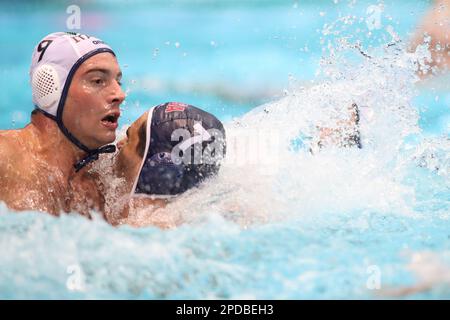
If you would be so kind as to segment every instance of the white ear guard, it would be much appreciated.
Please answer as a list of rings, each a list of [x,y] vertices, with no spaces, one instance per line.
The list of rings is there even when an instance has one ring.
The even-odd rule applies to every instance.
[[[33,102],[37,105],[43,110],[51,114],[56,114],[56,112],[61,94],[60,82],[58,74],[55,68],[51,65],[47,64],[43,64],[36,69],[33,73],[31,83],[33,95]]]

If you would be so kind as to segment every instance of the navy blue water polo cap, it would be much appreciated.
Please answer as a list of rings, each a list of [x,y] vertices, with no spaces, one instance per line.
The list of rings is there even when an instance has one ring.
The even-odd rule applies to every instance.
[[[226,140],[224,126],[215,116],[194,106],[176,102],[169,102],[151,108],[148,112],[146,127],[146,139],[144,156],[140,167],[139,174],[132,188],[132,196],[139,195],[150,195],[157,197],[165,198],[181,194],[187,190],[196,186],[204,180],[218,173],[222,161],[226,152]]]

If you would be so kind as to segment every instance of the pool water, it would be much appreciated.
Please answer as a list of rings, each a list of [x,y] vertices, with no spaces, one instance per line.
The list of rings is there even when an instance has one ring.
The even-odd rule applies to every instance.
[[[366,22],[368,7],[380,3],[363,1],[290,2],[283,4],[274,1],[233,3],[176,1],[147,3],[136,1],[111,4],[101,2],[82,9],[83,32],[95,34],[109,43],[117,52],[125,76],[124,87],[128,94],[121,121],[124,128],[150,106],[165,101],[185,101],[212,112],[225,122],[229,145],[228,158],[217,178],[181,196],[158,214],[182,216],[185,223],[175,229],[163,230],[149,226],[138,228],[129,226],[111,227],[99,218],[88,220],[75,214],[55,218],[38,212],[14,213],[0,203],[0,297],[7,299],[31,298],[106,299],[359,299],[450,299],[450,165],[449,114],[450,98],[447,74],[433,80],[417,81],[414,61],[428,54],[424,47],[411,54],[405,49],[408,38],[429,5],[428,1],[384,1],[380,28],[370,31]],[[0,112],[0,129],[20,128],[27,123],[32,109],[28,73],[29,61],[34,44],[46,34],[65,27],[66,6],[7,5],[2,3],[0,26],[1,45],[0,84],[4,91]],[[363,111],[361,127],[363,150],[327,148],[312,155],[309,151],[318,124],[330,125],[355,101]],[[358,45],[372,58],[366,58],[354,46]],[[402,40],[389,48],[397,35]]]

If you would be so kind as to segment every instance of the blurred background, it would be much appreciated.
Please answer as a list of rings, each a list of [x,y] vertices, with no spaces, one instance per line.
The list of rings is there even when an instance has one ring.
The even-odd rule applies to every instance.
[[[124,74],[123,85],[128,95],[123,107],[122,125],[130,123],[152,105],[167,101],[181,101],[196,105],[216,114],[224,121],[243,114],[257,105],[277,99],[295,86],[306,85],[316,79],[320,58],[325,50],[324,31],[338,21],[348,25],[346,36],[352,37],[359,33],[364,48],[386,43],[386,27],[392,28],[404,40],[411,38],[416,26],[430,6],[430,1],[418,0],[357,1],[351,0],[294,1],[290,0],[155,0],[151,1],[131,0],[91,1],[0,1],[0,86],[3,91],[0,102],[0,129],[23,127],[28,122],[32,105],[28,71],[32,49],[45,34],[57,31],[72,31],[94,35],[109,43],[116,52]],[[420,97],[421,104],[434,103],[435,93]]]

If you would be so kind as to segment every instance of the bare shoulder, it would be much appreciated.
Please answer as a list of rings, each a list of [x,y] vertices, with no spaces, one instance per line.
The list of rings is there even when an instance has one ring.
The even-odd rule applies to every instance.
[[[11,146],[13,145],[20,135],[21,130],[0,130],[0,148]]]
[[[0,201],[4,201],[10,205],[11,203],[10,199],[14,199],[14,194],[15,190],[14,186],[18,173],[19,175],[20,170],[15,170],[16,164],[21,162],[17,158],[17,151],[13,148],[15,148],[15,132],[8,130],[0,131]],[[11,207],[15,207],[14,205]]]
[[[6,176],[12,178],[18,175],[22,177],[24,173],[22,169],[23,167],[23,162],[27,157],[27,150],[22,146],[20,142],[21,136],[21,130],[5,130],[0,132],[0,178],[4,179]]]
[[[16,139],[16,133],[10,130],[1,130],[0,133],[0,160],[1,158],[0,165],[0,174],[6,171],[8,163],[14,159],[15,157],[14,147],[15,143],[14,142]]]

